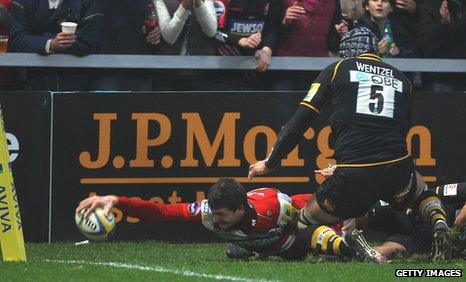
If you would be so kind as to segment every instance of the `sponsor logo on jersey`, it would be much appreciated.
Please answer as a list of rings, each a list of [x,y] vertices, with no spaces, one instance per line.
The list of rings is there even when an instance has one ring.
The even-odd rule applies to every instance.
[[[364,73],[362,72],[358,72],[356,76],[356,79],[359,81],[367,81],[369,80],[368,76]]]
[[[259,192],[249,192],[248,191],[247,196],[251,197],[254,196],[261,197],[265,197],[265,193]]]
[[[188,210],[191,215],[191,216],[195,216],[199,213],[200,209],[200,207],[199,203],[195,202],[197,203],[192,203],[188,204]]]
[[[310,88],[306,96],[303,100],[303,101],[307,102],[311,102],[311,101],[314,97],[321,85],[320,83],[313,83]]]
[[[329,199],[325,199],[323,202],[323,206],[328,210],[330,211],[334,211],[335,209],[334,205]]]
[[[229,20],[228,23],[228,27],[231,33],[237,34],[240,35],[250,35],[256,33],[258,33],[262,31],[264,25],[264,21],[262,20],[245,20],[241,21],[237,20]]]

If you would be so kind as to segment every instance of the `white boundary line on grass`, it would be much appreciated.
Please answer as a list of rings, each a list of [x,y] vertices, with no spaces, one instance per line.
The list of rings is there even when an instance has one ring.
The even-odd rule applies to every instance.
[[[229,276],[217,274],[212,274],[200,273],[187,270],[180,270],[165,268],[157,265],[149,266],[139,265],[117,262],[96,262],[88,261],[66,260],[54,260],[46,259],[37,262],[55,263],[60,264],[81,264],[103,266],[108,266],[117,268],[134,269],[146,271],[151,271],[163,273],[167,273],[184,276],[191,277],[207,278],[217,280],[224,280],[244,282],[278,282],[279,280],[256,279],[242,278],[244,277]]]

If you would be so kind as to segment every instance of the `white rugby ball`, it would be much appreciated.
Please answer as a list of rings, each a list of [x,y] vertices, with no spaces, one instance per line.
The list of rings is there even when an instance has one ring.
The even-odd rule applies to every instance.
[[[89,239],[94,240],[105,240],[113,233],[115,226],[115,217],[111,211],[106,217],[102,208],[96,208],[94,212],[91,213],[87,219],[83,216],[86,210],[82,210],[76,213],[75,214],[75,223],[79,230],[83,235]]]

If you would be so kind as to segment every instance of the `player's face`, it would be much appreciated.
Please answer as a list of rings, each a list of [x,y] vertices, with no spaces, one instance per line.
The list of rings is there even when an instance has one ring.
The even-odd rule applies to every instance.
[[[393,9],[389,1],[390,0],[369,0],[367,5],[365,7],[366,11],[368,11],[374,21],[381,21],[385,20],[388,16],[388,15]]]
[[[230,210],[227,208],[223,208],[217,209],[212,211],[213,215],[213,224],[220,229],[224,230],[229,228],[240,221],[242,218],[244,214],[244,209],[242,206],[241,208],[235,211]]]

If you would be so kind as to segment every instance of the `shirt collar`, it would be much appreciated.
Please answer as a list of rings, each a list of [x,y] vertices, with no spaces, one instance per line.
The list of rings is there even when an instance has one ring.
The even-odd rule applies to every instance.
[[[380,56],[376,54],[372,53],[365,53],[358,55],[357,58],[368,59],[376,60],[378,61],[382,61]]]

